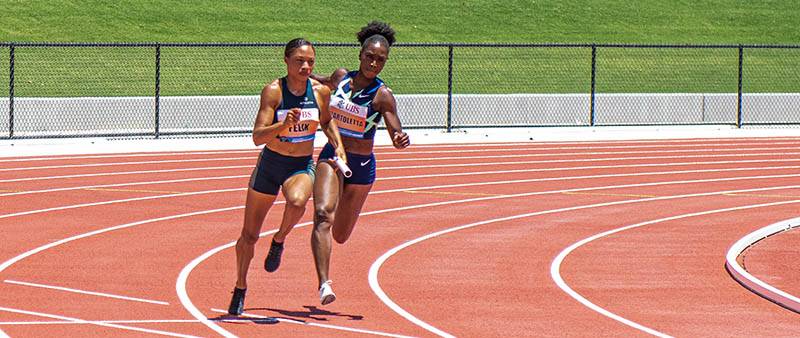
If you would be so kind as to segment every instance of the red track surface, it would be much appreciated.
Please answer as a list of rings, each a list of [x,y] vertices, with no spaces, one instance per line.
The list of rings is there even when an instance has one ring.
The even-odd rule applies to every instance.
[[[800,138],[774,139],[705,139],[701,140],[415,146],[405,151],[378,148],[379,176],[349,243],[334,246],[331,273],[338,300],[326,307],[319,306],[309,240],[311,203],[301,224],[289,236],[281,270],[268,274],[261,268],[269,239],[283,210],[280,202],[270,210],[251,268],[245,314],[276,319],[218,320],[226,317],[214,309],[226,309],[235,279],[233,243],[241,230],[245,187],[258,151],[160,153],[100,156],[0,159],[0,330],[11,337],[65,336],[218,336],[222,333],[239,336],[516,336],[796,336],[800,329],[798,315],[746,290],[725,271],[725,254],[730,245],[753,230],[800,214],[800,161],[796,160]],[[800,294],[796,229],[762,241],[747,251],[743,263],[751,273],[794,295]]]

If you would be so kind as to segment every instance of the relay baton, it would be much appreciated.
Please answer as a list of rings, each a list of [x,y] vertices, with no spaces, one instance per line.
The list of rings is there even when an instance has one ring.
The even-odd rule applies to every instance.
[[[345,162],[341,159],[337,157],[333,157],[334,162],[338,169],[343,173],[344,177],[348,177],[348,178],[352,176],[352,172],[351,170]]]

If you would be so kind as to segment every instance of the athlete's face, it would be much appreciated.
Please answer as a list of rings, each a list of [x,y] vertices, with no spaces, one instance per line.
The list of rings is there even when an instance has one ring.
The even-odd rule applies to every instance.
[[[285,62],[287,65],[287,72],[289,76],[297,76],[305,78],[309,77],[313,70],[315,61],[315,52],[312,46],[308,45],[303,45],[292,51],[290,56],[285,58]]]
[[[374,42],[364,47],[360,54],[360,65],[359,72],[368,78],[375,78],[382,70],[388,58],[388,48],[383,44],[379,42]]]

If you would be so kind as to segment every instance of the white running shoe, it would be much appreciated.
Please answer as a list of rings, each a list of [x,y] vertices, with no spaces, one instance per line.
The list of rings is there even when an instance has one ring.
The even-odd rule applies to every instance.
[[[326,305],[331,303],[336,300],[336,296],[332,290],[331,283],[332,283],[331,279],[322,284],[319,290],[321,304]]]

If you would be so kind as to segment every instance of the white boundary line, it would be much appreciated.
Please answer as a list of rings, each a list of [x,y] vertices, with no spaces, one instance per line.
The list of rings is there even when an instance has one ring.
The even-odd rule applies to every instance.
[[[662,147],[679,148],[702,147],[706,148],[710,146],[717,147],[733,147],[741,145],[786,145],[799,144],[800,140],[794,141],[781,140],[777,142],[751,142],[717,143],[677,144],[655,144],[633,145],[578,145],[554,147],[552,143],[531,143],[487,144],[479,145],[483,147],[534,146],[534,147],[508,149],[507,148],[464,149],[446,150],[410,151],[406,150],[402,151],[376,152],[375,155],[437,154],[448,153],[460,153],[483,152],[518,151],[526,150],[535,151],[565,150],[598,149],[622,149],[645,148],[658,148]],[[261,152],[261,147],[251,149],[235,149],[220,151],[198,151],[151,153],[128,153],[97,155],[65,156],[55,156],[43,157],[0,159],[0,163],[7,162],[46,161],[88,159],[124,158],[141,157],[160,157],[206,155],[246,153],[247,154]],[[390,150],[394,147],[381,149],[377,150]],[[460,145],[450,145],[449,147],[460,147]],[[414,148],[421,147],[415,144]]]
[[[492,219],[449,228],[408,241],[388,251],[378,258],[371,266],[369,272],[369,284],[378,298],[394,311],[413,323],[437,335],[444,337],[451,337],[453,336],[417,318],[391,300],[381,288],[378,279],[378,274],[381,267],[387,259],[401,250],[422,241],[449,233],[473,227],[492,223],[548,214],[592,208],[634,203],[715,195],[746,192],[772,190],[796,188],[800,186],[781,186],[779,187],[758,188],[750,189],[722,191],[681,195],[668,196],[610,202],[554,209]],[[664,335],[640,325],[606,311],[601,308],[589,306],[591,308],[625,324],[655,335]]]
[[[41,284],[26,282],[11,280],[5,280],[4,283],[33,287],[49,289],[63,291],[81,294],[89,295],[112,298],[124,300],[148,303],[160,305],[170,305],[167,302],[151,300],[140,298],[117,295],[105,293],[81,290],[77,289]]]
[[[233,334],[207,319],[205,315],[195,306],[188,295],[186,288],[187,281],[190,273],[201,263],[210,257],[222,251],[235,245],[235,241],[214,248],[204,253],[188,263],[180,273],[176,282],[176,290],[182,305],[197,319],[216,332],[226,337],[236,337]],[[495,196],[440,202],[402,207],[397,208],[385,209],[362,213],[361,216],[397,211],[407,210],[445,205],[471,202],[498,199],[548,194],[573,191],[581,191],[607,189],[610,187],[593,187],[591,188],[569,189],[564,190],[540,192],[533,192],[509,195]],[[783,186],[779,187],[775,187],[735,190],[711,193],[693,194],[697,196],[713,195],[715,194],[773,190],[777,189],[798,188],[800,186]],[[271,230],[258,235],[264,237],[277,231],[278,230]],[[312,224],[311,222],[297,224],[294,228],[303,227]],[[638,186],[647,186],[651,184],[641,184],[625,185],[629,187]],[[660,198],[649,198],[644,200],[651,200]],[[659,184],[668,184],[663,182],[659,182]],[[717,181],[712,179],[707,181]],[[678,184],[674,182],[670,184]]]
[[[99,322],[91,321],[75,318],[56,315],[30,311],[8,308],[4,307],[0,307],[0,311],[3,311],[28,315],[57,319],[83,324],[88,324],[107,327],[153,334],[186,338],[198,338],[200,337],[189,335],[179,334],[165,331],[141,328],[137,327],[121,325],[110,323]]]
[[[800,162],[800,159],[768,159],[763,160],[719,161],[693,162],[653,163],[622,165],[609,165],[566,167],[536,168],[530,169],[485,171],[475,172],[442,173],[404,176],[378,177],[376,181],[384,181],[402,179],[412,179],[438,177],[485,175],[501,174],[505,173],[540,172],[603,169],[630,168],[637,168],[687,166],[756,163],[781,162]],[[214,180],[235,179],[249,177],[251,175],[233,175],[229,176],[213,176],[157,181],[150,181],[93,185],[56,188],[5,193],[0,193],[1,197],[75,190],[142,185],[149,185]],[[491,163],[481,163],[480,166],[499,166],[510,164],[509,162],[495,162]],[[793,168],[789,166],[782,167],[750,167],[753,171],[757,168],[771,169],[782,168]],[[428,168],[437,166],[418,166],[414,168]],[[718,169],[721,170],[741,170],[745,168],[738,169]],[[55,177],[41,177],[41,179],[51,179]],[[395,169],[392,167],[378,168],[379,169]],[[457,166],[466,166],[464,163]]]
[[[615,155],[648,154],[693,153],[712,153],[739,152],[733,155],[741,156],[740,152],[757,151],[797,150],[797,147],[762,147],[760,148],[703,149],[681,149],[659,150],[617,151],[582,152],[564,152],[525,154],[503,155],[464,156],[448,157],[432,157],[380,159],[381,162],[393,162],[404,161],[408,162],[446,160],[480,159],[493,158],[526,157],[582,156]],[[235,157],[163,160],[153,161],[112,162],[81,164],[55,165],[43,166],[0,168],[0,172],[22,171],[50,169],[77,168],[131,165],[142,165],[172,163],[186,163],[220,161],[236,161],[255,160],[256,156],[249,156],[247,157]],[[501,149],[504,151],[516,151],[516,149]],[[704,156],[722,156],[726,154],[715,155],[701,155]],[[405,153],[398,152],[398,156]],[[407,154],[412,154],[415,152],[407,152]]]
[[[726,171],[761,170],[766,169],[763,167],[756,167],[752,168],[740,168],[718,169],[698,170],[653,172],[618,174],[592,175],[580,176],[558,177],[552,177],[518,180],[495,181],[472,183],[417,187],[402,188],[379,191],[374,193],[386,193],[404,191],[410,191],[434,189],[502,184],[539,182],[584,179],[591,179],[615,177],[632,177],[654,175],[664,175],[694,173]],[[191,192],[174,194],[141,197],[81,204],[71,205],[26,211],[0,215],[0,219],[54,211],[102,205],[165,198],[180,197],[213,193],[220,193],[246,190],[246,188],[231,188],[216,190]],[[800,174],[785,174],[783,175],[769,175],[745,177],[748,178],[780,178],[800,176]],[[717,179],[721,181],[743,179],[739,177]],[[773,168],[786,169],[797,168],[793,166]]]
[[[156,320],[85,320],[86,323],[77,321],[14,321],[0,322],[0,326],[34,325],[61,325],[88,324],[102,323],[111,324],[149,324],[172,323],[200,323],[194,319],[168,319],[160,320],[154,319]]]
[[[378,167],[377,170],[415,169],[426,168],[462,167],[469,166],[487,166],[529,164],[574,163],[612,161],[646,160],[665,159],[705,158],[726,157],[740,157],[771,156],[775,155],[785,157],[790,157],[796,155],[800,155],[800,151],[793,153],[759,153],[737,154],[699,155],[675,156],[660,156],[626,157],[598,158],[521,161],[487,162],[421,165],[407,166],[383,167]],[[24,181],[47,180],[70,178],[89,177],[157,173],[232,169],[247,168],[252,168],[252,165],[236,166],[208,167],[170,169],[160,170],[144,170],[124,172],[108,172],[66,175],[52,176],[42,176],[10,179],[0,180],[0,183],[20,182]],[[725,163],[733,161],[707,161],[707,163]],[[758,162],[758,160],[743,160],[743,162]],[[780,159],[772,159],[767,161],[783,161]],[[465,158],[479,159],[482,157],[466,157]],[[513,155],[512,157],[525,157],[521,156]],[[790,159],[784,161],[796,161]]]
[[[649,186],[675,184],[752,179],[779,177],[795,177],[799,175],[780,175],[748,177],[740,177],[716,179],[684,181],[656,182],[641,184],[634,184],[611,186],[570,189],[559,191],[536,192],[513,195],[495,196],[469,199],[452,202],[441,202],[418,206],[406,207],[392,209],[388,209],[382,212],[413,209],[423,207],[466,202],[517,196],[526,196],[565,192],[594,190],[619,188],[639,186]],[[17,262],[27,257],[47,249],[75,240],[114,230],[130,227],[136,225],[184,217],[243,208],[243,206],[202,211],[141,221],[98,230],[64,239],[39,247],[17,256],[7,261],[0,265],[0,272]],[[514,183],[514,181],[500,181],[498,182],[490,182],[450,185],[451,186],[474,186],[488,184],[495,184]],[[415,188],[397,189],[389,191],[383,191],[384,193],[399,191],[428,189],[437,187],[419,187]],[[186,295],[186,300],[182,299],[181,300],[185,307],[191,311],[184,301],[188,301],[191,307],[194,307]],[[207,319],[198,311],[192,315],[200,314],[200,318],[196,318],[202,321]],[[373,213],[364,213],[361,215],[367,215]],[[212,327],[204,322],[207,326]],[[309,225],[307,224],[297,226]]]
[[[271,319],[280,322],[309,326],[319,327],[337,330],[369,334],[374,335],[391,337],[404,338],[411,338],[414,336],[409,336],[394,334],[378,331],[352,328],[348,327],[334,325],[309,322],[298,320],[294,320],[286,318],[271,317],[251,314],[243,314],[240,316],[258,319]],[[227,314],[227,311],[213,308],[210,311]],[[227,321],[228,319],[223,320]]]
[[[556,257],[551,264],[551,277],[554,281],[563,291],[582,304],[595,311],[605,316],[618,321],[624,324],[657,336],[669,337],[659,332],[642,326],[608,311],[593,303],[568,286],[560,274],[560,267],[566,257],[576,249],[594,240],[627,230],[653,224],[686,218],[713,214],[734,211],[796,203],[800,203],[800,200],[790,200],[777,202],[748,205],[743,206],[710,210],[673,216],[634,224],[614,229],[593,235],[577,242],[562,250]],[[797,188],[797,186],[793,186],[788,188]]]
[[[738,256],[753,244],[772,235],[800,226],[800,217],[782,221],[759,229],[743,237],[733,244],[729,249],[726,256],[726,267],[731,276],[744,287],[761,296],[777,304],[796,312],[800,313],[800,298],[779,289],[757,278],[744,269],[737,261]]]
[[[43,176],[9,179],[0,180],[0,183],[20,182],[24,181],[45,180],[72,178],[94,177],[101,176],[131,175],[140,174],[179,172],[215,170],[235,169],[246,168],[254,168],[256,165],[243,165],[239,166],[229,166],[207,167],[195,167],[171,169],[149,170],[142,170],[122,172],[123,171],[80,174],[63,175],[55,176]]]
[[[33,170],[52,169],[75,168],[97,167],[104,166],[138,165],[173,163],[191,163],[196,162],[223,161],[256,160],[256,156],[251,156],[247,157],[237,157],[215,158],[186,159],[180,160],[169,160],[147,161],[125,162],[112,162],[100,163],[80,164],[60,165],[24,167],[0,168],[0,172],[19,171]]]

